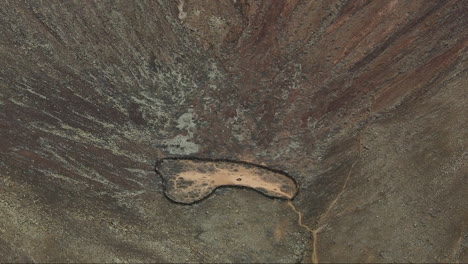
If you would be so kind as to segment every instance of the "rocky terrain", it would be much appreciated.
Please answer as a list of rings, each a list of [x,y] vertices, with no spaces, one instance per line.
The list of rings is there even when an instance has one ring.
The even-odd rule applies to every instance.
[[[462,0],[390,1],[355,0],[303,1],[206,0],[104,1],[1,1],[0,12],[0,262],[354,262],[468,262],[468,3]],[[287,173],[298,182],[299,192],[292,202],[266,197],[251,189],[220,188],[206,200],[192,205],[175,204],[164,196],[161,179],[155,171],[155,162],[161,158],[186,156],[249,162]]]

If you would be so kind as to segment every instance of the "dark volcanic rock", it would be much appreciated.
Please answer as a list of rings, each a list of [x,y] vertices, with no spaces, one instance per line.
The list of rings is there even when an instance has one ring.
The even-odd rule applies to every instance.
[[[176,1],[3,1],[0,8],[0,261],[69,262],[185,262],[294,262],[298,261],[359,262],[468,262],[467,236],[468,203],[468,150],[467,2],[462,0],[396,1],[252,1]],[[243,160],[289,172],[301,187],[294,203],[304,217],[298,223],[296,212],[283,201],[270,200],[252,191],[223,189],[215,198],[193,206],[174,205],[164,197],[161,182],[153,169],[156,160],[173,155],[217,159]]]

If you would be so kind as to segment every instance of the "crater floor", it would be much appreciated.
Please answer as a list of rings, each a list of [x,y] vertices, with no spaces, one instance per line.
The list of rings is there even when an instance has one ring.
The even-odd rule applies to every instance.
[[[154,1],[3,1],[0,11],[0,262],[305,262],[468,262],[468,75],[467,71],[468,5],[464,0],[390,1],[346,1],[162,0]],[[196,157],[207,160],[234,160],[264,166],[286,173],[297,182],[297,193],[292,201],[269,198],[252,189],[220,188],[201,202],[190,205],[176,204],[165,197],[162,178],[154,171],[154,162],[169,157]]]

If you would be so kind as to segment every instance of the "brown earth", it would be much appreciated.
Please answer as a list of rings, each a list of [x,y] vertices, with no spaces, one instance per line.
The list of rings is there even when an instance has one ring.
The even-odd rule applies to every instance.
[[[285,1],[207,1],[4,1],[0,7],[0,262],[436,262],[468,262],[468,75],[467,71],[468,3],[462,0],[393,1]],[[192,206],[174,204],[164,197],[161,180],[153,169],[155,161],[164,157],[188,155],[202,158],[240,160],[266,166],[289,173],[299,183],[299,192],[293,203],[269,199],[252,190],[218,189],[211,198]]]
[[[291,200],[297,195],[297,183],[288,175],[283,172],[270,170],[266,167],[247,163],[242,163],[237,161],[215,160],[203,160],[190,158],[176,159],[164,159],[157,162],[156,171],[162,178],[165,193],[167,197],[175,202],[186,204],[190,204],[201,201],[206,198],[218,188],[223,187],[231,187],[249,188],[257,191],[271,198],[277,198]]]

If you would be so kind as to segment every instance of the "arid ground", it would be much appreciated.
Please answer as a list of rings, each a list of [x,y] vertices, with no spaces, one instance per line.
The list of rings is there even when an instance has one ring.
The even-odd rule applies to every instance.
[[[468,2],[463,0],[372,0],[293,0],[263,1],[255,0],[23,1],[1,0],[0,11],[0,262],[306,262],[468,262]],[[249,188],[219,188],[205,200],[191,205],[175,204],[164,195],[162,178],[155,171],[155,162],[166,157],[188,157],[223,159],[257,164],[289,174],[298,183],[298,193],[292,201],[270,198]]]

